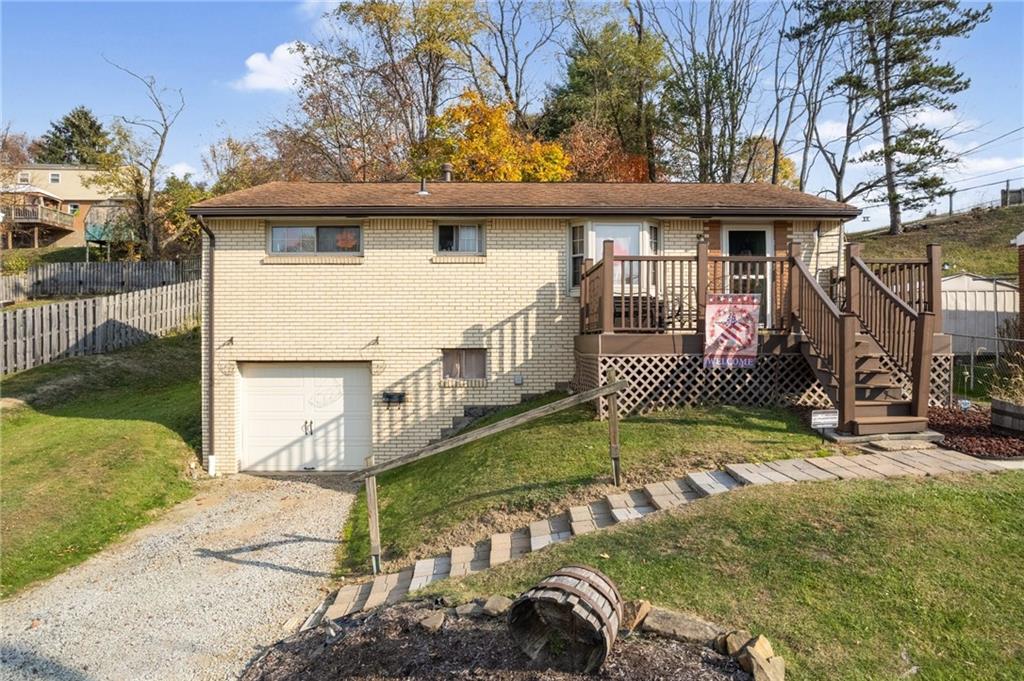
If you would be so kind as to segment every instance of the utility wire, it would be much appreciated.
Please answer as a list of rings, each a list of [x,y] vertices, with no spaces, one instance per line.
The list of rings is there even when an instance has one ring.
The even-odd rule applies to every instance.
[[[1024,180],[1024,177],[1016,177],[1014,178],[1005,178],[1001,180],[984,184],[961,188],[954,188],[954,192],[962,192],[985,187],[997,185],[1003,185],[1008,181],[1013,181]],[[886,205],[890,202],[884,199],[883,201],[861,204],[864,207]],[[938,199],[940,197],[935,197],[933,201]]]
[[[959,158],[973,153],[986,146],[1023,130],[1024,130],[1024,125],[1015,129],[973,147],[958,154]]]
[[[959,178],[953,182],[962,182],[972,180],[1003,173],[1019,169],[1024,168],[1024,164],[1006,168],[999,170],[963,178]]]

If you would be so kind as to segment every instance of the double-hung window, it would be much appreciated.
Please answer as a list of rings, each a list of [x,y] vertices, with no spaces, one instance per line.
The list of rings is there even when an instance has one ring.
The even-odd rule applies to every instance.
[[[437,230],[437,251],[441,254],[460,254],[479,255],[483,253],[483,230],[479,224],[439,224]]]
[[[18,184],[30,184],[30,174],[27,172],[21,172],[18,176]]]
[[[49,182],[52,184],[56,184],[60,183],[61,179],[61,173],[54,172],[49,174]]]
[[[341,226],[271,226],[270,243],[270,253],[276,255],[311,255],[330,254],[358,256],[362,254],[362,230],[360,225],[345,225]]]
[[[570,265],[571,281],[571,285],[575,287],[579,285],[581,280],[583,264],[585,259],[585,226],[581,224],[571,226],[570,243],[571,241],[571,260]]]

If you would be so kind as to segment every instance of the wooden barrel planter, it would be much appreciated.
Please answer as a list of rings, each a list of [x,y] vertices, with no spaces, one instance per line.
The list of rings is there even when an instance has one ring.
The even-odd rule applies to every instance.
[[[510,633],[521,649],[534,661],[564,671],[590,673],[601,667],[615,642],[622,616],[622,599],[615,584],[603,573],[589,566],[571,565],[558,570],[521,595],[510,608],[508,622]]]

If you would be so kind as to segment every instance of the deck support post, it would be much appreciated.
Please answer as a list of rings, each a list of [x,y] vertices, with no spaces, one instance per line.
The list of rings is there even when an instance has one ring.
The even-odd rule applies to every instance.
[[[376,476],[368,476],[365,481],[366,499],[368,515],[369,535],[372,573],[377,576],[381,571],[381,547],[379,525],[379,512],[377,494]],[[366,467],[374,466],[374,456],[370,455],[365,460]]]
[[[919,312],[915,327],[914,350],[914,361],[912,375],[912,406],[913,416],[927,419],[930,399],[931,367],[936,317],[935,312]]]
[[[617,487],[621,487],[620,449],[619,440],[619,419],[617,399],[617,393],[612,392],[607,397],[608,405],[609,449],[612,467],[613,484]],[[615,367],[609,367],[606,372],[607,385],[617,382]]]
[[[843,312],[840,317],[839,360],[837,379],[838,408],[840,413],[840,431],[850,433],[854,431],[854,424],[856,401],[856,337],[859,326],[859,318],[853,312]]]
[[[941,333],[943,328],[941,284],[942,276],[942,247],[938,244],[928,244],[926,248],[928,264],[927,269],[927,282],[928,310],[935,315],[933,327],[934,331]]]
[[[704,332],[704,323],[706,311],[708,284],[708,273],[709,251],[708,242],[702,238],[697,245],[697,272],[696,293],[697,315],[697,333],[702,336]]]
[[[602,248],[602,274],[601,323],[602,333],[614,333],[614,242],[610,240],[604,240]]]

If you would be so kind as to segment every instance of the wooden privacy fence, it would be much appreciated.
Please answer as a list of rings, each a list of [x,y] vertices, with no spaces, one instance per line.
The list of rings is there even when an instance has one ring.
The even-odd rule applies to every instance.
[[[200,279],[200,265],[199,258],[189,258],[178,261],[49,263],[31,266],[24,275],[4,275],[0,281],[0,302],[14,302],[37,297],[116,293],[139,290]]]
[[[0,357],[0,374],[7,374],[41,365],[65,357],[104,353],[131,346],[178,328],[198,318],[200,311],[201,281],[196,280],[108,296],[53,303],[3,312],[0,318],[2,329],[2,353]]]

